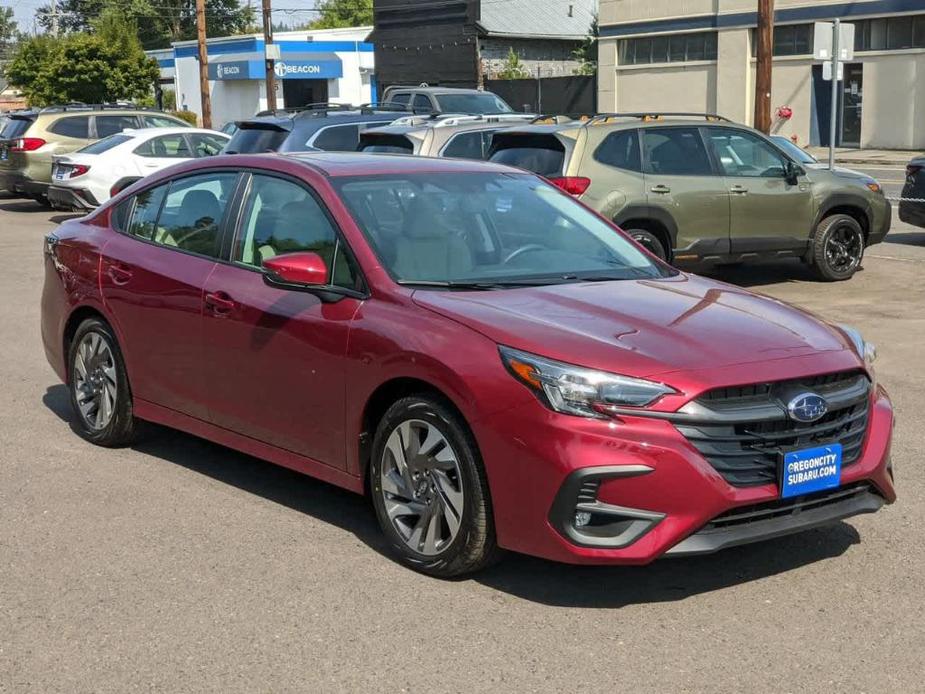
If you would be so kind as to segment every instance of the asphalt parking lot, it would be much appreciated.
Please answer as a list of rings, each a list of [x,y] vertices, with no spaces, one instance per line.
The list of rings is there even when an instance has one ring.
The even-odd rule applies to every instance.
[[[643,568],[576,568],[510,554],[504,563],[470,579],[448,583],[412,573],[387,558],[374,517],[361,497],[186,435],[153,427],[133,449],[96,449],[71,432],[67,393],[46,363],[38,334],[42,236],[67,215],[5,197],[0,200],[0,568],[0,692],[448,691],[857,692],[923,691],[925,585],[925,475],[921,459],[925,444],[925,231],[898,224],[885,243],[869,249],[862,272],[847,283],[819,284],[798,264],[736,268],[716,275],[861,329],[879,348],[878,375],[893,397],[898,414],[893,453],[900,501],[881,512],[808,533],[703,558],[667,560]]]

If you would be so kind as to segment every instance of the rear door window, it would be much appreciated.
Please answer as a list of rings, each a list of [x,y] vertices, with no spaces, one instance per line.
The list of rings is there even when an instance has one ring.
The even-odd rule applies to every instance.
[[[130,115],[99,115],[95,117],[96,137],[100,138],[119,133],[126,129],[133,129],[138,128],[138,120],[136,116]]]
[[[166,135],[153,138],[139,145],[134,151],[135,154],[143,157],[156,158],[188,158],[192,157],[186,141],[183,135],[177,134]]]
[[[565,158],[565,148],[556,137],[547,135],[539,136],[506,136],[499,134],[494,137],[493,152],[490,161],[522,168],[547,177],[560,175],[563,169]]]
[[[227,141],[227,139],[208,134],[191,134],[187,136],[191,143],[193,151],[193,156],[198,158],[217,155],[222,151]]]
[[[714,174],[699,128],[673,127],[666,128],[649,128],[643,130],[643,145],[646,173],[666,175],[709,176]]]
[[[165,196],[169,186],[163,185],[158,187],[146,190],[136,195],[134,199],[134,207],[127,230],[131,235],[148,240],[153,240],[156,229],[157,219]]]
[[[176,119],[169,118],[165,116],[160,116],[146,115],[142,117],[145,127],[191,127],[189,123]]]
[[[389,96],[389,103],[396,103],[402,105],[408,105],[411,99],[412,94],[409,92],[399,92]]]
[[[58,119],[48,127],[48,131],[60,136],[81,139],[89,139],[89,116],[72,116]]]
[[[412,108],[416,111],[427,112],[434,110],[430,98],[424,94],[417,94],[414,98]]]
[[[634,130],[620,131],[609,134],[598,147],[594,154],[594,158],[599,162],[617,168],[632,171],[641,171],[641,158],[639,144],[638,131]]]
[[[221,221],[237,179],[237,173],[208,173],[175,180],[171,183],[158,218],[154,239],[156,243],[201,255],[215,258],[219,257],[221,248],[220,237]]]

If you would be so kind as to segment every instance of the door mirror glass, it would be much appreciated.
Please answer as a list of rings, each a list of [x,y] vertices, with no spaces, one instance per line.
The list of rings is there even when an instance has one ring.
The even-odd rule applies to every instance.
[[[319,254],[312,252],[297,252],[274,257],[263,261],[264,276],[268,283],[273,284],[292,285],[308,287],[320,287],[328,285],[328,270],[325,262]]]

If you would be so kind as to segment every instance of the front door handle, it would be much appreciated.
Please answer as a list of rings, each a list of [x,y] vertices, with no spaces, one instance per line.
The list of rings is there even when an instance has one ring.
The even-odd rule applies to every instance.
[[[669,186],[661,184],[651,186],[650,190],[652,193],[661,194],[667,194],[671,192],[671,188]]]
[[[204,299],[206,306],[210,308],[213,313],[217,315],[226,315],[232,312],[236,307],[236,303],[229,295],[222,291],[206,293]]]
[[[733,185],[730,189],[730,193],[736,194],[743,195],[748,193],[748,189],[740,185]]]

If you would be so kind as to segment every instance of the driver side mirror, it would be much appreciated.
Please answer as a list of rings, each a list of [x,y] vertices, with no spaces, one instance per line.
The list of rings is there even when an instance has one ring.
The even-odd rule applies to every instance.
[[[789,185],[797,185],[800,176],[805,175],[805,170],[800,166],[791,161],[787,161],[784,168],[784,178]]]
[[[295,252],[271,258],[263,262],[264,279],[268,284],[292,289],[305,288],[320,288],[328,285],[329,280],[327,266],[321,256],[313,252]]]

